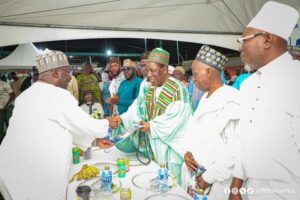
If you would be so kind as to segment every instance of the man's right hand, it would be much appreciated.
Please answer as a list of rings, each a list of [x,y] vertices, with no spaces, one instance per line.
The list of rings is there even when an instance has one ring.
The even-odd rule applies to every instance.
[[[103,149],[109,148],[113,146],[115,144],[110,141],[104,138],[100,138],[102,139],[97,139],[97,146]]]
[[[187,152],[184,156],[184,160],[186,165],[188,169],[189,170],[193,172],[196,172],[199,165],[195,160],[192,153],[191,152]]]
[[[114,128],[112,129],[116,129],[117,128],[119,124],[119,120],[115,117],[109,117],[105,118],[109,121],[109,127]]]

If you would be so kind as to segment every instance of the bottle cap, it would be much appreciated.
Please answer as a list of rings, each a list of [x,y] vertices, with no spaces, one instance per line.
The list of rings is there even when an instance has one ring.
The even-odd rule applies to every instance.
[[[204,195],[204,190],[202,189],[197,189],[197,193],[201,195]]]

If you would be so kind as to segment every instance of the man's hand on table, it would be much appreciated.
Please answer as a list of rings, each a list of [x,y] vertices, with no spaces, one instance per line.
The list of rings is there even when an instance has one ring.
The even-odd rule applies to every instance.
[[[113,146],[115,144],[110,141],[104,138],[100,138],[102,139],[97,139],[97,146],[103,149],[109,148]]]

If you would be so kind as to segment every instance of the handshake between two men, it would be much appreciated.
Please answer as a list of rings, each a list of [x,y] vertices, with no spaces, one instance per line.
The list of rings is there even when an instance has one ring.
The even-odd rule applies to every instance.
[[[107,119],[109,123],[109,127],[116,129],[122,122],[122,118],[119,116],[116,116],[112,117],[105,118]],[[97,144],[100,148],[104,148],[103,149],[112,147],[114,144],[109,140],[105,138],[100,138],[102,139],[97,139],[96,145]],[[150,129],[150,125],[149,122],[143,122],[143,121],[140,123],[141,125],[140,131],[142,132],[149,133]]]

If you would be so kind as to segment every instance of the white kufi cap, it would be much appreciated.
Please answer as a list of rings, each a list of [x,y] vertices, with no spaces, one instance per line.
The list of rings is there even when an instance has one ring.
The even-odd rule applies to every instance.
[[[297,10],[287,5],[272,1],[268,1],[270,2],[265,3],[261,9],[257,14],[251,21],[247,26],[248,27],[259,29],[273,34],[279,36],[287,41],[296,24],[298,19],[299,14]]]
[[[168,65],[168,73],[169,75],[173,75],[173,73],[175,69],[175,67],[171,65]]]

